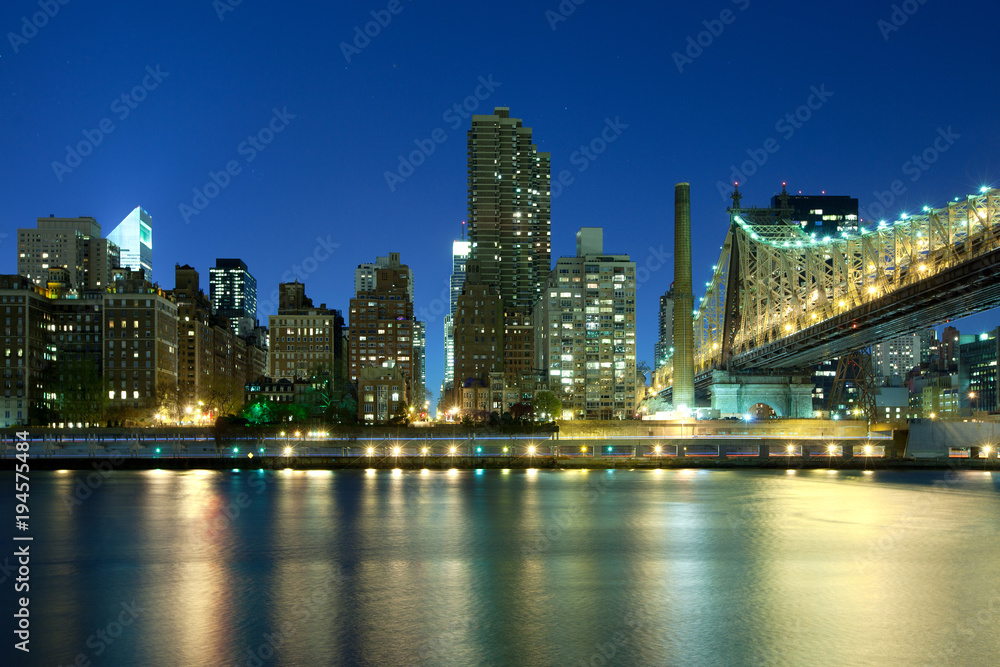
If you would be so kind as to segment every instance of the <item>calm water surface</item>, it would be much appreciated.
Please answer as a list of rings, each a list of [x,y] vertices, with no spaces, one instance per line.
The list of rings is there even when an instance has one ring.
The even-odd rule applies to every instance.
[[[149,472],[116,472],[101,482],[84,472],[32,473],[32,653],[27,664],[162,665],[582,665],[994,665],[1000,663],[1000,473],[667,471],[255,472]],[[5,527],[13,520],[13,474],[4,473],[0,509]],[[13,612],[11,578],[3,582],[4,619]],[[0,656],[12,655],[9,629]]]

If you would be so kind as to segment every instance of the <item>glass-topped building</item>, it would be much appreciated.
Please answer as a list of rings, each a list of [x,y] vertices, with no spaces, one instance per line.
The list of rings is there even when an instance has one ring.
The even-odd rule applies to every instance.
[[[134,270],[144,269],[146,280],[153,282],[152,265],[152,245],[151,216],[142,207],[137,207],[129,213],[115,229],[108,234],[107,239],[119,247],[120,251],[120,266]]]

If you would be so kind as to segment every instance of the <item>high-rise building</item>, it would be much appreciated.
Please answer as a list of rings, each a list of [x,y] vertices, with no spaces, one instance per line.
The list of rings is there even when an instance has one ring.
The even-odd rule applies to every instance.
[[[36,284],[44,287],[52,279],[54,270],[65,269],[68,280],[68,287],[77,292],[106,290],[110,282],[113,270],[119,266],[119,249],[115,244],[101,237],[101,227],[93,217],[67,218],[51,217],[37,219],[37,228],[18,228],[18,274],[27,277]]]
[[[240,259],[220,259],[216,259],[216,266],[210,269],[210,293],[212,313],[230,320],[231,329],[237,336],[244,337],[250,336],[256,324],[257,300],[257,280],[249,273],[247,265]]]
[[[410,403],[417,415],[425,409],[426,395],[426,322],[414,320],[413,325],[413,396]]]
[[[654,371],[668,364],[673,351],[673,307],[674,303],[673,292],[672,288],[659,297],[658,337],[654,347]]]
[[[456,240],[453,242],[452,261],[452,271],[449,284],[450,294],[449,312],[444,319],[444,341],[445,361],[444,378],[442,384],[442,395],[449,394],[454,390],[454,324],[453,320],[456,309],[458,298],[462,291],[466,276],[466,264],[470,250],[470,241]]]
[[[141,270],[145,271],[145,279],[153,282],[152,265],[152,234],[151,227],[152,223],[150,214],[140,207],[136,207],[122,221],[116,228],[109,233],[107,238],[120,248],[120,260],[121,266],[136,271]]]
[[[535,306],[535,351],[538,367],[548,369],[549,388],[562,400],[564,418],[609,419],[631,417],[636,407],[636,315],[635,311],[636,265],[627,255],[604,254],[600,229],[584,228],[577,237],[577,257],[560,257],[549,277],[545,295]]]
[[[349,366],[350,380],[358,385],[358,419],[366,423],[377,423],[404,416],[403,412],[407,404],[412,404],[417,369],[414,360],[414,343],[415,329],[412,298],[412,275],[408,266],[401,264],[399,253],[390,253],[387,258],[379,258],[375,271],[374,289],[359,291],[350,303],[349,342]]]
[[[508,107],[497,107],[493,115],[473,115],[467,138],[468,162],[467,183],[469,239],[471,243],[471,258],[479,261],[484,284],[497,286],[506,311],[529,311],[541,294],[551,267],[551,238],[550,154],[538,151],[533,141],[531,128],[522,126],[522,120],[510,117]]]
[[[972,341],[962,343],[960,349],[959,370],[960,404],[969,408],[973,411],[997,411],[1000,407],[1000,394],[998,394],[998,362],[1000,362],[1000,327],[989,332],[981,334]]]

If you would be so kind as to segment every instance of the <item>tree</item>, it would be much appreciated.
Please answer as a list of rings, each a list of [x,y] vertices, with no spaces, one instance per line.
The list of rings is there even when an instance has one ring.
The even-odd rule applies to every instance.
[[[535,394],[534,405],[534,412],[536,416],[546,415],[548,420],[553,421],[560,418],[562,410],[562,402],[555,394],[550,391],[542,391]]]
[[[50,366],[46,383],[47,389],[54,397],[50,419],[78,423],[93,423],[104,424],[111,402],[108,395],[110,388],[109,380],[101,376],[96,362],[90,358],[66,359],[59,364]]]
[[[509,409],[509,413],[512,418],[519,421],[527,419],[531,419],[534,413],[534,408],[531,404],[522,402],[522,403],[513,404]]]

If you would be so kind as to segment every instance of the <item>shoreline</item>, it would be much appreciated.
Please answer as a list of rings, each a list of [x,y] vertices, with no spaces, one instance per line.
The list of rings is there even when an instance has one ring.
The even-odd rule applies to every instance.
[[[822,457],[774,457],[762,460],[758,457],[734,458],[646,457],[642,459],[617,457],[582,458],[537,456],[533,457],[408,457],[373,459],[317,456],[301,457],[266,456],[253,459],[220,457],[169,457],[155,458],[114,456],[72,457],[30,457],[29,462],[32,471],[77,470],[122,470],[137,471],[160,470],[184,471],[189,470],[249,471],[272,470],[400,470],[404,471],[435,470],[501,470],[505,469],[574,470],[599,470],[622,469],[633,470],[682,469],[755,470],[877,470],[908,471],[960,470],[1000,472],[997,459],[896,459],[868,457],[845,459]],[[19,461],[13,457],[0,458],[0,471],[13,472]]]

